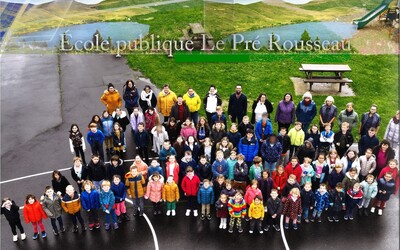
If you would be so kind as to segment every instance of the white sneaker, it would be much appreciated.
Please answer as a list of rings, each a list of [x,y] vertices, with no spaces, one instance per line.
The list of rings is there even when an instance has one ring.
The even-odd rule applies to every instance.
[[[170,216],[171,212],[171,210],[168,210],[166,213],[167,216]]]
[[[373,213],[375,213],[375,207],[371,207],[371,208],[370,212]]]
[[[13,240],[14,242],[18,241],[18,235],[13,235]]]
[[[172,210],[172,216],[175,216],[176,215],[176,211],[174,210]]]
[[[190,216],[191,211],[192,210],[188,209],[187,208],[185,216]]]
[[[227,227],[227,225],[226,220],[223,225],[223,229],[226,229]]]
[[[21,235],[21,240],[25,240],[26,239],[26,235],[27,234],[23,233]]]
[[[383,212],[383,210],[382,209],[378,209],[378,215],[380,215],[381,216]]]
[[[250,232],[248,233],[253,234],[253,231],[251,230],[248,231]]]
[[[219,229],[222,229],[223,227],[223,223],[221,222],[219,226]]]
[[[196,217],[198,216],[198,211],[196,210],[195,209],[193,214],[195,218]]]

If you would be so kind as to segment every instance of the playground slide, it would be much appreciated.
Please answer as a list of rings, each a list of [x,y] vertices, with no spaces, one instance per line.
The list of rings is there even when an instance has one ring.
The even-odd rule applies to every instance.
[[[365,26],[371,21],[387,9],[392,1],[393,0],[383,0],[381,4],[376,8],[360,19],[354,20],[353,23],[357,25],[359,30]]]

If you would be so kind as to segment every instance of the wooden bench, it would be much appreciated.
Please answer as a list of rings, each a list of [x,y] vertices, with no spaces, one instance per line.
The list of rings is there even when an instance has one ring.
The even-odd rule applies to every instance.
[[[303,81],[310,84],[309,89],[311,92],[313,83],[339,83],[339,93],[342,89],[342,86],[348,83],[352,83],[353,81],[347,78],[343,78],[343,74],[346,72],[352,71],[348,65],[326,64],[302,64],[302,67],[298,70],[305,72],[306,77]],[[316,75],[318,76],[312,75],[317,72],[320,73],[335,73],[332,75]]]
[[[312,89],[312,85],[315,83],[339,83],[339,92],[341,92],[343,86],[347,83],[351,83],[354,82],[350,79],[346,78],[339,79],[321,78],[315,78],[311,79],[303,79],[304,83],[309,83],[309,88],[310,92]]]

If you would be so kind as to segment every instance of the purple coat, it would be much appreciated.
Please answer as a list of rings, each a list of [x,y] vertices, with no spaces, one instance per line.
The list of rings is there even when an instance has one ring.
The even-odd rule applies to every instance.
[[[295,106],[293,102],[292,101],[288,102],[286,102],[282,100],[282,101],[279,102],[276,112],[275,117],[275,121],[278,122],[286,124],[294,123],[295,117]]]

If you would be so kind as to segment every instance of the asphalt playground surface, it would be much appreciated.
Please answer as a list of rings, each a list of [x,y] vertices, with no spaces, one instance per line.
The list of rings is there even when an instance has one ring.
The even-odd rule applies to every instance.
[[[46,186],[51,184],[51,174],[40,175],[14,181],[10,180],[58,169],[71,168],[73,155],[69,152],[68,133],[71,123],[77,123],[83,132],[93,114],[100,114],[105,109],[99,99],[109,81],[121,92],[125,81],[134,77],[139,77],[141,73],[132,71],[126,64],[126,60],[108,55],[14,55],[2,55],[0,59],[1,83],[1,197],[10,196],[19,206],[23,206],[24,197],[30,192],[40,197]],[[53,235],[49,219],[44,221],[48,237],[44,239],[32,240],[33,228],[23,223],[28,238],[24,241],[13,242],[10,228],[5,218],[1,216],[1,249],[155,249],[155,240],[151,231],[150,224],[154,227],[159,249],[285,249],[281,234],[271,230],[263,235],[248,235],[248,223],[244,222],[244,232],[239,235],[236,231],[232,234],[218,228],[219,222],[214,216],[211,221],[202,221],[198,218],[184,216],[185,203],[178,204],[177,217],[153,216],[151,206],[147,203],[145,210],[151,224],[143,217],[132,218],[132,206],[127,203],[131,221],[123,223],[117,231],[112,230],[108,232],[102,229],[75,234],[70,231],[72,223],[64,216],[67,232],[57,237]],[[329,223],[324,217],[323,223],[301,224],[298,231],[284,230],[288,245],[292,249],[399,249],[399,196],[391,198],[382,216],[356,217],[354,221],[341,221],[337,223]],[[126,135],[128,144],[126,159],[132,159],[135,154],[131,134],[127,129]],[[148,82],[141,77],[137,86],[140,92]],[[70,182],[75,184],[68,171],[63,172]],[[86,159],[90,158],[90,148],[86,152]],[[131,162],[126,162],[125,166],[128,171]],[[173,91],[174,84],[170,83]],[[100,215],[104,222],[104,215]]]

